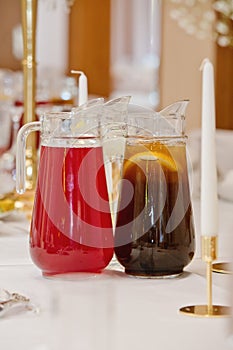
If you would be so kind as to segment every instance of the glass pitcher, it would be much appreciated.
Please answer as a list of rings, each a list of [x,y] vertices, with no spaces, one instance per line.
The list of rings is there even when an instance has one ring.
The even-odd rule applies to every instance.
[[[25,144],[27,135],[33,131],[40,131],[40,156],[36,189],[30,235],[30,253],[33,261],[42,271],[43,275],[51,275],[75,272],[99,272],[107,266],[113,256],[113,240],[112,225],[104,166],[101,127],[100,121],[102,113],[103,99],[98,99],[69,112],[45,113],[39,122],[28,123],[21,128],[18,135],[17,153],[17,191],[23,193],[25,189]]]
[[[134,105],[129,105],[128,109],[126,138],[122,174],[122,180],[118,205],[115,234],[115,253],[119,262],[123,265],[127,274],[144,277],[161,277],[176,276],[182,273],[184,268],[193,259],[195,242],[191,201],[186,156],[186,138],[184,131],[185,109],[189,101],[181,101],[170,106],[159,113]]]

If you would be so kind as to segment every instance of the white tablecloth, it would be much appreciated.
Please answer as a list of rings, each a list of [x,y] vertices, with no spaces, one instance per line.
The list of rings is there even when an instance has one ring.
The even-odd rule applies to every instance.
[[[75,275],[69,276],[65,279],[47,279],[42,276],[40,271],[31,262],[28,251],[28,222],[22,218],[8,218],[0,223],[0,287],[13,292],[18,292],[30,297],[33,303],[39,307],[39,312],[24,311],[13,314],[7,314],[0,319],[0,350],[62,350],[66,349],[95,350],[122,350],[161,349],[166,350],[195,349],[222,350],[233,349],[233,343],[229,336],[233,330],[231,318],[207,319],[186,316],[179,314],[179,308],[186,305],[205,304],[206,300],[205,264],[200,260],[199,202],[194,202],[197,245],[195,259],[187,268],[182,277],[174,279],[140,279],[126,276],[122,271],[107,269],[100,275]],[[219,260],[229,261],[232,257],[233,212],[233,203],[221,201],[220,205]],[[213,274],[213,299],[215,304],[230,305],[232,297],[231,275]]]

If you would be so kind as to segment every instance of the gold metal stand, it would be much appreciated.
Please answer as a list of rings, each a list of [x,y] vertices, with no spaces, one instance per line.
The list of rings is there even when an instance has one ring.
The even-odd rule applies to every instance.
[[[23,33],[23,39],[24,57],[22,63],[23,67],[24,87],[24,107],[23,124],[37,120],[36,113],[36,39],[37,10],[38,0],[21,0],[22,23]],[[28,217],[31,215],[37,176],[37,141],[36,134],[32,133],[27,139],[26,162],[26,193],[15,198],[16,208],[19,209],[27,213]],[[70,9],[75,0],[66,0],[67,8]]]
[[[35,59],[36,39],[37,8],[38,0],[21,0],[22,22],[23,32],[23,36],[24,58],[22,63],[23,65],[24,87],[24,109],[23,124],[36,120],[35,102],[36,94],[36,63]],[[33,132],[28,138],[27,145],[27,155],[26,153],[27,162],[26,166],[27,168],[26,172],[27,178],[26,188],[29,190],[34,190],[35,188],[37,173],[37,157],[36,136]]]
[[[182,307],[179,311],[183,314],[200,317],[222,317],[231,316],[231,308],[227,306],[217,305],[212,305],[212,262],[216,259],[217,245],[217,236],[202,236],[202,260],[206,262],[206,268],[207,290],[207,305],[195,305]]]
[[[37,120],[36,119],[36,96],[36,63],[35,59],[36,39],[37,8],[37,0],[21,0],[22,25],[23,33],[23,59],[22,63],[23,67],[24,93],[24,103],[23,124]],[[15,191],[10,195],[10,199],[14,202],[15,209],[23,211],[29,219],[31,218],[37,175],[37,140],[35,134],[31,134],[27,139],[26,160],[26,192],[21,195],[17,194]]]

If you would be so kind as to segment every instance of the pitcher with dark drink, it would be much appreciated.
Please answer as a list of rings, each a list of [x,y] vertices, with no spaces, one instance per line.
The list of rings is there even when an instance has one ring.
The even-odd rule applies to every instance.
[[[118,261],[124,266],[126,274],[144,277],[161,277],[176,276],[182,273],[184,268],[193,259],[195,241],[194,234],[193,219],[187,166],[186,143],[186,137],[184,133],[184,117],[187,101],[181,101],[170,106],[158,113],[135,106],[129,106],[125,139],[125,146],[121,186],[120,190],[115,235],[115,251]]]
[[[103,155],[101,128],[101,122],[103,99],[98,99],[69,112],[45,113],[38,122],[28,123],[21,128],[18,135],[17,174],[17,190],[23,193],[25,185],[25,150],[26,136],[32,131],[40,130],[40,159],[38,169],[38,174],[30,236],[30,251],[33,262],[42,270],[44,275],[52,275],[76,272],[99,272],[107,266],[113,256],[113,239],[111,215],[109,205]]]

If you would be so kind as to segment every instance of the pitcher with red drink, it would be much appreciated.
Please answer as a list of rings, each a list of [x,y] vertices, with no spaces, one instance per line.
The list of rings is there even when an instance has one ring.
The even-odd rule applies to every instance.
[[[103,103],[103,99],[99,99],[93,103],[89,103],[69,112],[45,113],[38,122],[29,123],[23,126],[19,132],[17,150],[17,188],[20,193],[24,192],[25,174],[25,150],[26,136],[32,131],[40,131],[40,156],[37,181],[30,233],[30,253],[33,261],[42,271],[43,275],[47,276],[59,274],[78,272],[99,272],[107,266],[113,256],[113,240],[112,225],[107,188],[103,156],[101,120]]]

